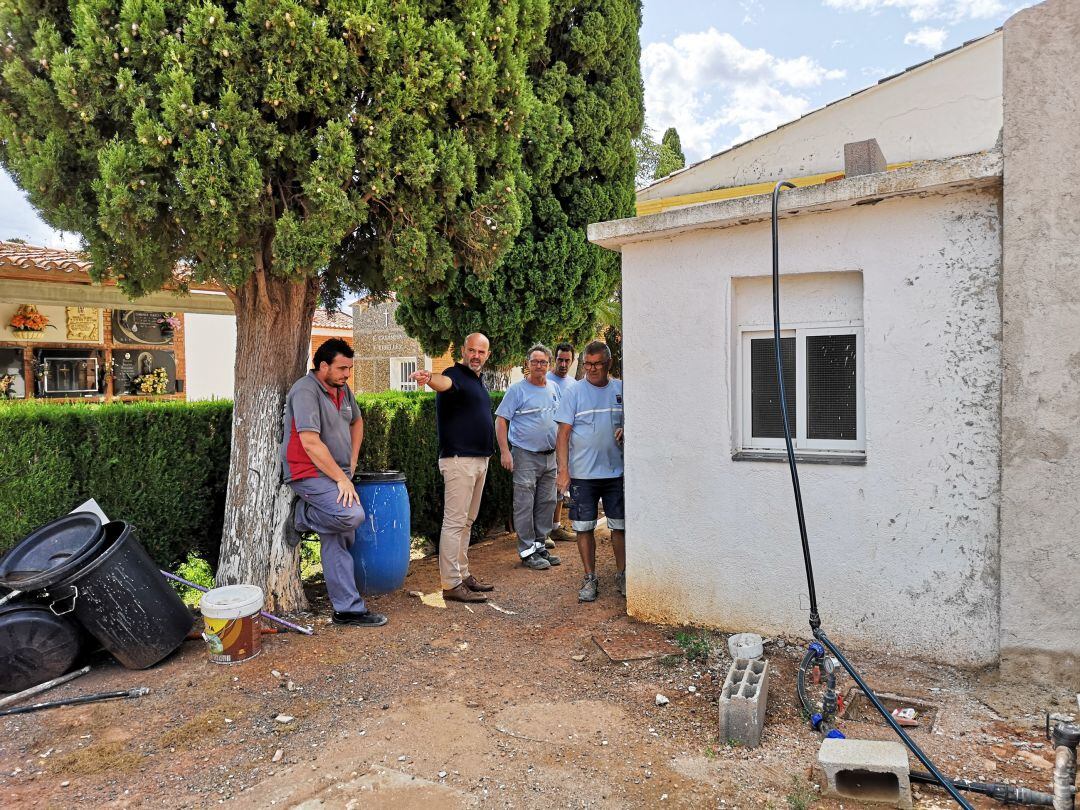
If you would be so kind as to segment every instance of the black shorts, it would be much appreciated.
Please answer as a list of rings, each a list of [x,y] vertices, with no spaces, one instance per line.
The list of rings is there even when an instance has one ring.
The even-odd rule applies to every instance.
[[[569,514],[572,528],[576,531],[590,531],[596,527],[598,516],[598,503],[602,501],[609,528],[616,530],[625,530],[624,480],[621,476],[616,478],[596,479],[571,479],[570,492],[570,507]]]

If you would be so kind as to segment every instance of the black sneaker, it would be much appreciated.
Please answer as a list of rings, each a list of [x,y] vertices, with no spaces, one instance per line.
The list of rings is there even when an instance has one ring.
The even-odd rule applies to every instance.
[[[544,559],[547,560],[550,566],[556,566],[561,564],[561,559],[557,556],[552,554],[546,550],[537,551],[536,553]]]
[[[342,612],[334,611],[332,617],[332,623],[339,625],[350,625],[368,627],[378,627],[387,624],[387,617],[382,614],[369,611],[361,612]]]
[[[285,532],[285,541],[289,547],[296,547],[302,540],[302,530],[297,528],[298,514],[304,502],[299,496],[296,496],[290,509],[290,514],[286,521]]]
[[[551,564],[548,560],[543,557],[540,552],[535,552],[522,559],[522,565],[527,568],[538,571],[542,570],[546,570],[550,568]]]

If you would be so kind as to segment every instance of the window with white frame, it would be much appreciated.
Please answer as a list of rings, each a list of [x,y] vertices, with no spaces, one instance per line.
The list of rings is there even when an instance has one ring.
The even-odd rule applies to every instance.
[[[781,351],[790,425],[795,449],[808,453],[834,453],[861,454],[865,453],[864,416],[863,332],[861,324],[796,326],[781,330]],[[772,329],[743,327],[740,331],[740,421],[741,451],[783,450],[785,443]]]
[[[411,379],[411,375],[417,371],[417,357],[392,357],[390,361],[391,371],[391,389],[401,391],[418,391],[418,386],[415,380]]]

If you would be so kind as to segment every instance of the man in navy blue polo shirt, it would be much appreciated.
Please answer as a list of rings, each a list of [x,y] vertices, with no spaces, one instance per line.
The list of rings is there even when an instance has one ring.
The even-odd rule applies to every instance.
[[[461,361],[441,374],[423,370],[412,373],[412,379],[436,391],[436,414],[440,455],[439,468],[444,480],[444,512],[439,545],[440,578],[444,598],[451,601],[484,602],[488,598],[484,594],[495,587],[478,579],[469,570],[468,551],[472,526],[478,514],[489,461],[494,451],[494,428],[490,397],[481,375],[490,350],[489,340],[481,333],[472,333],[465,339]]]
[[[352,481],[363,437],[363,419],[348,384],[353,365],[353,350],[344,340],[334,338],[324,342],[315,352],[312,370],[294,384],[287,395],[283,424],[284,434],[280,450],[284,479],[299,497],[294,506],[293,526],[297,532],[313,531],[319,535],[324,576],[333,609],[332,621],[337,625],[380,626],[386,623],[386,616],[368,611],[356,585],[353,559],[349,550],[355,540],[355,530],[366,518]],[[291,534],[289,540],[299,542],[299,534]]]

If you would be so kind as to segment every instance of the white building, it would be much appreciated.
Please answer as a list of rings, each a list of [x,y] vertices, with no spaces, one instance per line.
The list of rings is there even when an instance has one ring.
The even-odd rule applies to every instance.
[[[823,625],[832,638],[972,666],[1021,657],[1080,676],[1080,553],[1073,535],[1080,485],[1080,220],[1080,139],[1074,118],[1080,102],[1080,0],[1051,0],[1013,16],[1002,29],[670,176],[639,192],[638,217],[590,226],[591,241],[622,253],[627,430],[628,610],[642,618],[766,632],[808,633],[808,598],[789,476],[784,457],[772,357],[770,194],[776,180],[802,178],[781,196],[781,315],[788,387],[795,392],[796,443]],[[844,144],[875,138],[891,170],[843,178]]]

